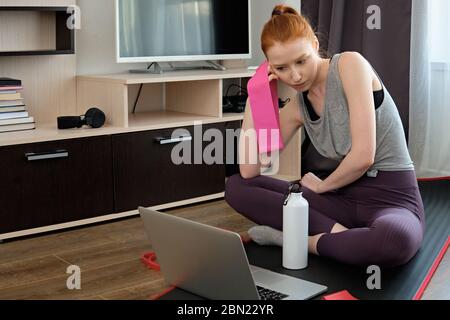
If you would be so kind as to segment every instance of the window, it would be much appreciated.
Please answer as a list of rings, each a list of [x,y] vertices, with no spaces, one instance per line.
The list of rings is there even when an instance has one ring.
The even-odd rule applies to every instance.
[[[430,58],[431,62],[446,63],[450,63],[450,19],[449,21],[450,13],[450,0],[429,0],[429,12],[430,16],[428,20],[429,22],[430,48]]]

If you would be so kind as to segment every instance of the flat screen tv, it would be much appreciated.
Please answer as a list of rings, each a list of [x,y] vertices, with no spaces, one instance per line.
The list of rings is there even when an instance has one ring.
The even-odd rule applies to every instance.
[[[251,25],[250,0],[116,0],[116,35],[117,63],[190,61],[209,60],[244,59],[251,59]]]

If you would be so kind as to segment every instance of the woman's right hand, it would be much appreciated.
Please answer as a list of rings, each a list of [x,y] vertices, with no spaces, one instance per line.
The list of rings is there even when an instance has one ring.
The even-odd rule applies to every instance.
[[[279,80],[278,76],[275,75],[272,70],[270,64],[268,66],[268,73],[269,79],[269,83],[274,80]]]

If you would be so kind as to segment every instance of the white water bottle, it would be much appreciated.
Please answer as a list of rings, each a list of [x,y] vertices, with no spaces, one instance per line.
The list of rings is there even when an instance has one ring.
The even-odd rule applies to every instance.
[[[293,184],[289,189],[289,193],[283,207],[283,259],[282,264],[284,268],[292,270],[298,270],[307,268],[308,264],[308,241],[309,205],[307,200],[303,197],[298,184]]]

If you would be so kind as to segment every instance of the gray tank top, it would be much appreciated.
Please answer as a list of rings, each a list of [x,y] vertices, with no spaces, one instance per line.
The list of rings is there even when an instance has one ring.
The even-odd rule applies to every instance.
[[[320,119],[313,121],[308,112],[302,93],[299,94],[300,108],[301,115],[303,119],[305,129],[310,137],[312,143],[319,153],[324,157],[338,161],[342,161],[349,152],[352,146],[351,137],[348,103],[340,77],[338,68],[338,64],[341,54],[336,54],[330,62],[326,86],[326,92],[323,115]],[[414,165],[409,154],[402,124],[395,102],[386,88],[378,74],[374,71],[379,79],[384,91],[384,99],[382,104],[376,111],[376,152],[374,165],[370,168],[368,172],[374,174],[378,171],[401,171],[414,170]]]

